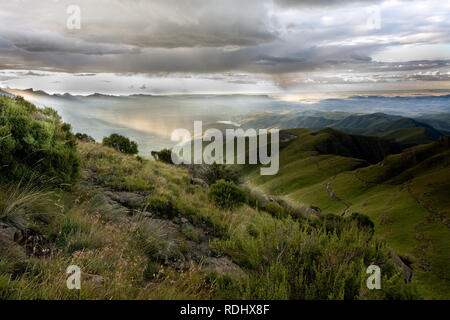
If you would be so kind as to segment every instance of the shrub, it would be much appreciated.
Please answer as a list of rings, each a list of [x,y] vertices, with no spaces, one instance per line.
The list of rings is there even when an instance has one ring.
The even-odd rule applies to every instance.
[[[102,144],[105,146],[111,147],[123,153],[127,154],[131,154],[133,155],[138,153],[138,146],[136,142],[132,141],[126,137],[121,135],[117,134],[114,133],[109,136],[104,138]]]
[[[228,165],[214,163],[212,164],[203,166],[203,170],[200,171],[200,178],[201,178],[211,185],[220,180],[224,180],[238,184],[239,182],[239,174],[235,167]]]
[[[287,214],[281,205],[276,202],[270,202],[265,206],[265,210],[272,215],[277,218],[286,218],[287,216]]]
[[[358,213],[354,212],[350,217],[350,220],[355,220],[360,228],[365,228],[372,232],[374,232],[375,225],[374,224],[370,218],[368,216]]]
[[[56,111],[48,108],[40,109],[19,97],[15,99],[1,96],[0,101],[0,155],[0,174],[4,180],[17,180],[23,178],[29,178],[37,173],[51,177],[55,177],[60,182],[70,182],[78,176],[80,163],[76,150],[76,138],[71,132],[70,125],[62,122]]]
[[[90,142],[95,142],[95,139],[92,137],[84,133],[76,133],[75,136],[77,139],[83,142],[92,143]]]
[[[321,219],[324,227],[327,232],[335,232],[339,234],[344,226],[345,226],[345,219],[340,216],[332,213],[328,213],[323,215]]]
[[[227,209],[231,209],[245,202],[246,199],[245,194],[241,189],[232,182],[229,182],[224,180],[220,180],[213,184],[210,189],[209,197],[220,207]]]
[[[171,150],[167,149],[164,149],[160,151],[154,151],[151,153],[155,160],[170,164],[173,164],[172,159],[172,154]]]
[[[171,219],[176,216],[177,212],[178,213],[171,199],[166,199],[155,197],[153,197],[149,199],[148,204],[148,210],[156,215]]]

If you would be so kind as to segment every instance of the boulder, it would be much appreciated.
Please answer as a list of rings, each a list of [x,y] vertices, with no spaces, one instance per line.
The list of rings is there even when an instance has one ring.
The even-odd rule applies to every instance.
[[[243,270],[239,266],[234,263],[228,258],[224,257],[218,258],[213,257],[209,257],[204,260],[203,267],[205,271],[214,271],[218,273],[216,274],[223,275],[227,275],[239,279],[246,278],[247,276]]]
[[[202,179],[198,178],[192,178],[190,181],[191,184],[194,185],[198,185],[206,187],[209,185]]]
[[[27,259],[26,255],[25,248],[16,243],[21,240],[22,236],[21,232],[16,228],[2,222],[0,222],[0,256],[7,257],[9,269],[12,269],[9,271],[13,271],[18,268],[25,263]]]
[[[412,282],[411,281],[414,275],[413,270],[403,262],[403,260],[392,250],[390,250],[390,254],[393,261],[396,266],[402,271],[406,283]]]
[[[144,195],[139,193],[129,192],[115,192],[109,191],[104,193],[114,201],[120,203],[120,204],[129,208],[141,208],[145,206],[147,199],[148,198]]]
[[[16,228],[5,223],[1,222],[0,223],[0,238],[2,241],[15,242],[19,242],[22,238],[22,233]]]
[[[103,285],[105,281],[105,280],[102,276],[93,274],[84,274],[85,280],[92,283],[96,285]]]

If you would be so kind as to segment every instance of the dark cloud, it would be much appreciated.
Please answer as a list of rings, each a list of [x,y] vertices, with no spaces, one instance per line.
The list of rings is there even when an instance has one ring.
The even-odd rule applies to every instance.
[[[80,0],[75,2],[81,7],[81,30],[67,30],[66,25],[66,7],[74,2],[69,0],[49,1],[4,1],[0,11],[0,68],[5,69],[43,70],[76,73],[118,73],[127,74],[142,73],[157,74],[162,77],[170,73],[203,73],[242,72],[271,75],[282,83],[292,81],[290,74],[295,73],[350,69],[371,72],[402,72],[446,67],[446,53],[435,62],[419,63],[404,62],[400,68],[396,63],[374,61],[373,56],[389,47],[416,45],[440,45],[449,43],[450,18],[445,6],[435,0],[427,7],[395,5],[383,10],[380,29],[370,29],[367,25],[368,13],[363,8],[383,1],[355,0],[226,0],[155,0],[151,1],[131,0]],[[298,6],[312,10],[286,10]],[[248,81],[239,78],[235,83]],[[332,6],[325,10],[322,6]]]
[[[383,0],[273,0],[278,5],[284,7],[314,7],[321,6],[344,5],[352,3],[376,4]]]
[[[75,2],[80,7],[81,19],[81,30],[67,30],[66,25],[67,16],[66,9],[73,1],[65,0],[56,1],[44,0],[39,2],[28,0],[19,2],[9,2],[1,6],[5,13],[6,23],[14,23],[14,28],[0,28],[0,36],[3,32],[15,45],[25,50],[34,52],[68,51],[92,54],[117,53],[130,48],[118,48],[110,45],[127,45],[140,48],[156,47],[161,48],[247,46],[273,41],[278,35],[270,27],[270,19],[263,3],[269,0],[226,0],[154,0],[150,1],[130,0],[79,0]],[[14,31],[19,36],[10,35]],[[93,43],[104,44],[95,46]]]
[[[61,54],[65,53],[76,54],[96,55],[113,54],[121,54],[138,53],[140,52],[140,48],[129,46],[100,43],[91,43],[72,37],[65,37],[57,33],[44,30],[45,31],[23,32],[14,32],[8,33],[3,37],[14,47],[30,53],[56,53]]]

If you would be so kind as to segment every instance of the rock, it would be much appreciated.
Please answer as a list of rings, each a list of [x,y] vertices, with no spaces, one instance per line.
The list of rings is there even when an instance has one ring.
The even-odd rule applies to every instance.
[[[15,269],[19,269],[21,265],[25,264],[27,259],[25,249],[17,243],[22,238],[21,232],[16,228],[4,223],[0,222],[0,256],[7,257],[11,271]]]
[[[208,185],[203,179],[197,178],[191,178],[190,183],[194,185],[198,185],[202,186],[207,187]]]
[[[34,119],[40,121],[44,121],[46,118],[47,117],[42,114],[43,113],[37,112],[33,112],[32,115]]]
[[[15,242],[19,242],[22,238],[22,233],[16,228],[2,222],[0,222],[0,238],[4,240],[5,241]]]
[[[149,212],[145,211],[147,212],[142,213],[145,218],[152,218],[153,216],[154,215],[150,212]]]
[[[93,274],[85,274],[85,280],[97,285],[103,285],[105,281],[105,279],[101,276]]]
[[[392,250],[390,250],[390,254],[392,259],[394,263],[398,268],[402,270],[404,276],[405,282],[410,283],[414,275],[413,270],[403,262],[401,258]]]
[[[243,270],[237,265],[232,262],[229,258],[223,257],[219,258],[209,257],[204,260],[204,264],[203,266],[205,271],[214,271],[218,273],[216,274],[223,275],[228,275],[237,278],[246,278],[247,276]]]
[[[140,208],[146,205],[146,196],[139,193],[127,192],[116,192],[108,191],[104,193],[113,200],[128,208]]]
[[[180,217],[182,218],[180,220],[182,224],[186,224],[189,223],[189,220],[184,217]]]
[[[279,203],[281,200],[281,198],[277,196],[269,195],[267,197],[268,201],[273,202]]]
[[[293,134],[282,131],[280,131],[279,135],[280,143],[286,143],[291,141],[298,137],[297,136]]]

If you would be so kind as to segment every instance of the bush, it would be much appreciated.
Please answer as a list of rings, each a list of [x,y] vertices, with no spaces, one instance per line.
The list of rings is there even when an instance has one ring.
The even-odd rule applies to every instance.
[[[169,164],[173,164],[172,159],[172,154],[171,150],[167,149],[164,149],[160,151],[152,151],[152,155],[155,159],[155,160],[163,162]]]
[[[149,199],[148,204],[148,210],[152,213],[156,214],[156,215],[170,219],[174,218],[176,216],[178,212],[174,205],[172,200],[170,199],[165,199],[157,197],[153,197]]]
[[[205,170],[203,170],[201,178],[205,180],[210,185],[220,180],[224,180],[238,184],[239,182],[239,174],[235,167],[228,165],[213,163],[213,164],[205,166]]]
[[[37,173],[56,178],[58,182],[70,182],[76,178],[79,173],[80,161],[77,155],[75,137],[71,132],[70,125],[62,122],[56,111],[48,108],[40,109],[19,97],[14,99],[0,96],[0,175],[7,180],[29,179]]]
[[[354,213],[350,216],[350,220],[355,220],[360,228],[365,228],[372,232],[374,232],[375,225],[374,224],[371,219],[367,216],[359,213]]]
[[[286,218],[288,215],[282,206],[276,202],[270,202],[265,206],[265,210],[273,216],[277,218]]]
[[[227,209],[231,209],[238,206],[244,203],[246,199],[245,194],[241,189],[232,182],[229,182],[224,180],[220,180],[213,184],[210,189],[209,196],[219,207]]]
[[[331,213],[327,213],[322,216],[321,219],[324,227],[327,232],[335,232],[339,234],[345,225],[345,220],[341,216]]]
[[[84,133],[76,133],[75,136],[77,139],[83,142],[91,143],[96,141],[95,140],[93,137],[92,137]]]
[[[138,153],[138,146],[136,142],[132,141],[126,137],[121,135],[117,134],[114,133],[109,136],[104,138],[102,144],[105,146],[111,147],[123,153],[133,155]]]

